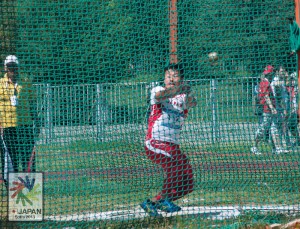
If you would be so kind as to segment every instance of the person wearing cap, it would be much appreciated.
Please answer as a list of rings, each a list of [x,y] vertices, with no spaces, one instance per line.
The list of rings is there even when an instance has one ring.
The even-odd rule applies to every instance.
[[[263,120],[263,106],[260,101],[259,90],[260,82],[264,77],[264,75],[269,74],[273,74],[273,69],[274,69],[272,65],[267,65],[269,66],[266,66],[263,72],[259,75],[257,84],[254,88],[254,98],[253,102],[254,108],[254,114],[258,116],[258,123],[261,124]],[[267,142],[268,142],[270,137],[270,133],[269,128],[266,132],[266,134],[263,139],[264,140]]]
[[[36,127],[38,127],[38,122],[35,104],[36,98],[33,88],[28,78],[21,78],[19,71],[19,59],[14,55],[8,55],[4,61],[4,66],[5,72],[4,77],[0,79],[0,111],[1,149],[2,175],[6,185],[8,172],[13,172],[28,171],[28,165],[31,165],[31,171],[35,171],[35,161],[33,156],[32,158],[32,153],[35,141],[35,135],[38,128],[34,129],[33,125],[35,120]]]
[[[268,75],[269,78],[272,78],[274,74],[274,67],[271,65],[267,65],[262,73],[260,74],[259,79],[258,85],[256,85],[255,90],[256,104],[256,113],[259,117],[259,125],[262,124],[263,120],[263,104],[261,104],[261,99],[259,91],[261,80],[265,79],[265,75]],[[261,139],[268,143],[270,138],[270,129],[267,129],[264,137]]]
[[[147,157],[155,164],[159,165],[164,171],[165,175],[162,190],[155,196],[146,200],[139,205],[151,216],[159,216],[157,209],[169,213],[180,211],[181,207],[172,202],[179,199],[193,191],[194,184],[192,167],[186,155],[181,150],[179,146],[180,136],[181,130],[188,113],[188,109],[197,105],[196,98],[192,95],[191,87],[183,82],[183,72],[181,67],[177,64],[171,64],[164,69],[164,86],[157,86],[152,88],[150,98],[151,110],[148,122],[148,129],[145,141],[145,149]]]
[[[292,143],[292,146],[300,146],[300,139],[298,127],[298,118],[299,120],[298,113],[298,106],[297,99],[298,91],[298,87],[296,82],[297,78],[297,74],[298,73],[294,72],[286,75],[286,83],[285,83],[287,94],[288,92],[288,98],[287,103],[288,101],[287,112],[287,128],[295,139],[294,143]]]
[[[289,152],[281,147],[281,143],[278,132],[278,122],[276,121],[277,115],[275,100],[270,81],[271,81],[274,74],[274,66],[268,65],[263,72],[259,86],[259,94],[260,102],[263,107],[263,119],[258,128],[255,135],[255,143],[253,147],[251,147],[251,152],[259,156],[261,153],[258,148],[259,143],[263,140],[266,135],[268,130],[269,130],[271,134],[271,138],[272,152],[276,154]]]

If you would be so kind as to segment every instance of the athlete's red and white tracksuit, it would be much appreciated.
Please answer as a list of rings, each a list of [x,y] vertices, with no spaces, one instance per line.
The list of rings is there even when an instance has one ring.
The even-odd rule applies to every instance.
[[[181,152],[179,145],[180,132],[188,112],[186,105],[187,101],[186,100],[187,96],[184,94],[177,95],[162,102],[158,102],[155,98],[155,94],[159,91],[165,90],[165,87],[157,86],[151,90],[151,113],[148,120],[148,128],[145,145],[146,154],[151,161],[161,166],[163,169],[166,175],[161,193],[156,196],[157,201],[161,199],[162,195],[167,197],[169,200],[173,201],[182,197],[193,191],[193,175],[192,168],[186,155]]]

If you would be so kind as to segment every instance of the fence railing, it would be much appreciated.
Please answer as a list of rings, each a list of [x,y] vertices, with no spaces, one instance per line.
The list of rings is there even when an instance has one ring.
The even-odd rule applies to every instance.
[[[98,136],[100,137],[105,125],[136,123],[143,123],[146,121],[149,104],[148,104],[150,89],[161,83],[157,82],[151,83],[122,83],[114,84],[110,83],[102,84],[62,85],[59,86],[47,84],[42,84],[36,85],[38,93],[38,107],[41,120],[45,129],[46,139],[52,139],[54,126],[85,126],[89,125],[96,126]],[[211,122],[213,140],[219,136],[220,123],[227,122],[233,122],[250,121],[252,116],[252,99],[253,87],[256,82],[256,78],[242,78],[240,79],[213,79],[193,80],[187,82],[192,86],[198,101],[198,105],[190,111],[188,121],[200,123],[201,121]]]

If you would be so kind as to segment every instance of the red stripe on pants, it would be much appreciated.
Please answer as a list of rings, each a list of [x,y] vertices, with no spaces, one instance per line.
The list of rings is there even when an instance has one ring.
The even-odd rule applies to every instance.
[[[156,153],[152,151],[145,147],[146,153],[149,159],[154,163],[160,165],[163,169],[166,175],[161,193],[156,196],[157,200],[161,199],[161,195],[166,196],[169,200],[173,201],[178,199],[184,196],[193,191],[194,184],[193,179],[193,174],[192,167],[189,162],[188,158],[180,150],[179,145],[173,143],[163,142],[155,140],[151,140],[151,145],[155,148],[165,151],[172,156],[172,158],[162,154]]]

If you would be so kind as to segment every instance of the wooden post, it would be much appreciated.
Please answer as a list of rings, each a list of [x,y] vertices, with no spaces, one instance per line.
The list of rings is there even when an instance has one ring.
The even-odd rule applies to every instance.
[[[174,63],[178,63],[177,50],[178,24],[178,19],[177,4],[177,0],[170,0],[169,13],[170,32],[170,39],[169,37],[170,43],[170,64]]]
[[[295,0],[295,16],[297,24],[300,25],[300,0]],[[298,50],[296,56],[297,54],[297,65],[298,81],[298,85],[300,85],[300,50]],[[300,118],[300,99],[298,94],[298,114]],[[300,120],[299,121],[300,123]]]

